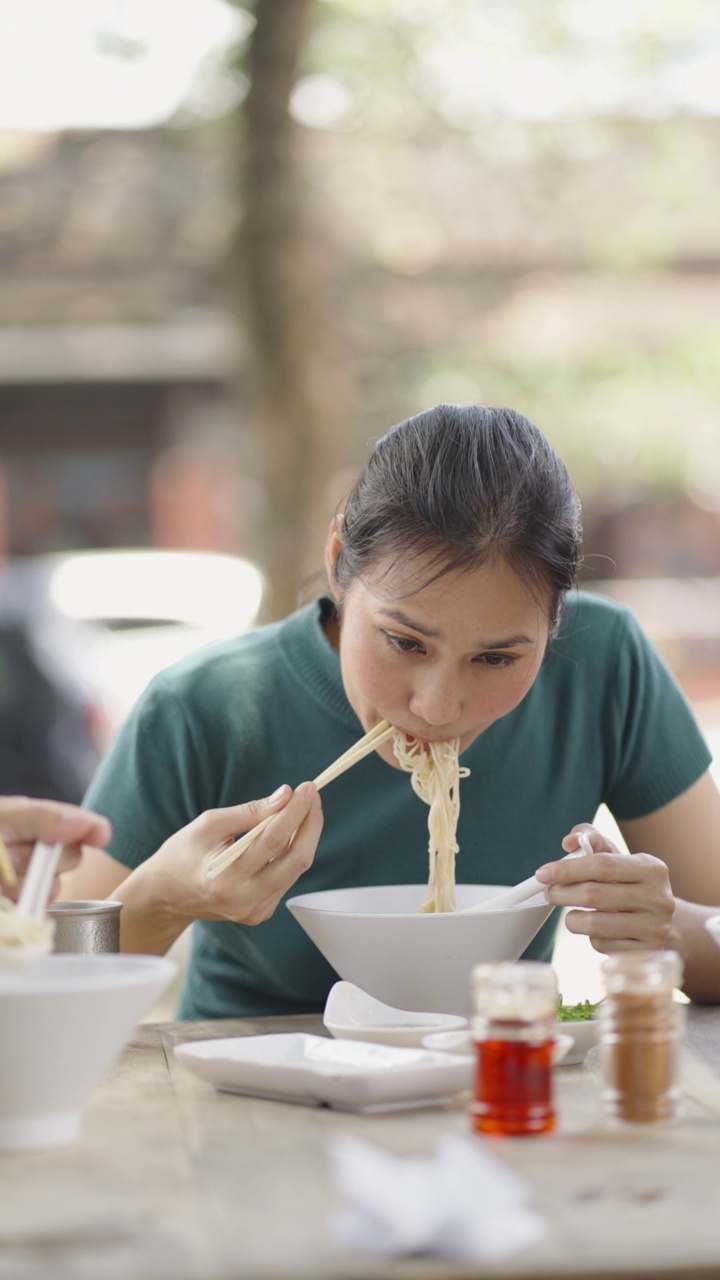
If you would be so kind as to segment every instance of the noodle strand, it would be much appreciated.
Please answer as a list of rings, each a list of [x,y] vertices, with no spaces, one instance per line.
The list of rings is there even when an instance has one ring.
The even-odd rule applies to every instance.
[[[459,848],[456,837],[460,806],[459,780],[469,775],[470,770],[459,765],[459,738],[443,742],[425,743],[417,739],[408,744],[406,734],[396,731],[393,740],[394,753],[401,767],[411,773],[411,784],[415,792],[430,808],[428,819],[429,875],[428,898],[419,910],[426,912],[455,911],[455,859]]]

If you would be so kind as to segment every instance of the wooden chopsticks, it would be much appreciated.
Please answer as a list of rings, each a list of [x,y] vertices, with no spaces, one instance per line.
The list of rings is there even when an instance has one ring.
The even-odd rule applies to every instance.
[[[382,721],[314,779],[315,786],[320,789],[358,762],[392,737],[396,729],[387,721]],[[230,846],[216,854],[209,862],[206,874],[209,879],[213,879],[245,852],[276,815],[272,813]]]
[[[16,887],[18,882],[16,872],[5,843],[0,836],[0,875],[8,887]]]

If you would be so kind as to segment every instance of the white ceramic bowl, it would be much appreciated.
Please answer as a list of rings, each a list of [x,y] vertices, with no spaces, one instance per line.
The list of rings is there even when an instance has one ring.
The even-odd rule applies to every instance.
[[[324,891],[295,896],[286,902],[290,911],[341,978],[353,983],[377,999],[402,1010],[453,1014],[465,1017],[470,1013],[470,971],[476,963],[518,959],[549,915],[551,907],[543,898],[509,909],[472,914],[450,913],[423,913],[418,910],[427,895],[427,885],[395,885]],[[457,885],[457,906],[462,909],[498,893],[501,885]]]
[[[475,1055],[475,1050],[470,1029],[463,1031],[448,1031],[432,1033],[424,1037],[422,1043],[424,1047],[431,1050],[471,1056]],[[572,1037],[561,1032],[555,1035],[553,1058],[553,1065],[557,1066],[562,1062],[568,1064],[570,1060],[569,1055],[574,1043]]]
[[[0,1151],[60,1146],[74,1141],[79,1131],[83,1106],[91,1090],[120,1052],[136,1024],[176,974],[176,964],[157,956],[105,954],[89,955],[52,954],[24,969],[0,970]]]
[[[572,1046],[564,1059],[566,1065],[574,1065],[582,1062],[590,1049],[599,1041],[599,1018],[594,1018],[575,1022],[558,1020],[556,1024],[556,1030],[558,1034],[564,1034],[570,1037]]]
[[[467,1018],[452,1015],[400,1010],[377,1000],[350,982],[340,981],[333,986],[327,998],[323,1018],[324,1025],[333,1037],[340,1039],[352,1039],[392,1045],[422,1046],[424,1037],[433,1032],[461,1030],[467,1026]]]

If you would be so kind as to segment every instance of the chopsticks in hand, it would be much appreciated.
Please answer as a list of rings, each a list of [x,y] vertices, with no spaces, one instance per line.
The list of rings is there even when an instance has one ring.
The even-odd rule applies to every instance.
[[[395,728],[387,721],[383,720],[313,780],[315,785],[319,790],[393,736]],[[213,879],[245,852],[276,815],[272,813],[230,846],[214,855],[208,864],[206,875],[209,879]]]

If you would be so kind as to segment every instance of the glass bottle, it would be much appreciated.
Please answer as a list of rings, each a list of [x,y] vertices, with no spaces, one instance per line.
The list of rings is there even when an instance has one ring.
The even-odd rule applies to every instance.
[[[646,1123],[664,1122],[676,1118],[680,1109],[680,1091],[678,1083],[679,1049],[685,1010],[674,1000],[673,989],[682,983],[683,969],[681,957],[676,951],[628,951],[607,956],[601,967],[607,996],[599,1009],[603,1108],[609,1117],[619,1122]]]
[[[485,1134],[506,1135],[524,1135],[550,1132],[555,1126],[552,1071],[558,992],[557,976],[549,964],[531,961],[521,961],[514,963],[482,964],[474,967],[471,976],[474,1015],[471,1028],[477,1057],[474,1097],[471,1108],[474,1129]]]

